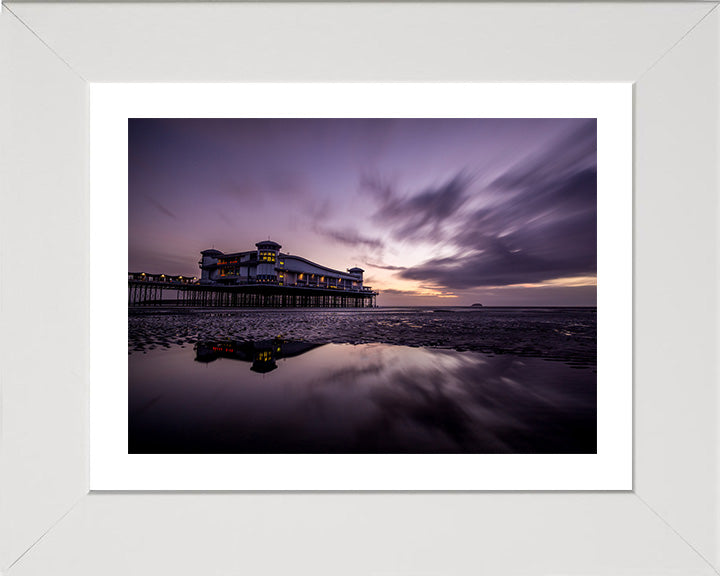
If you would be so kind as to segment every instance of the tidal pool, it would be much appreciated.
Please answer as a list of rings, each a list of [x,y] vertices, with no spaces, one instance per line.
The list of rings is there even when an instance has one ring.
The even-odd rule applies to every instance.
[[[279,339],[257,341],[201,340],[192,346],[175,345],[129,356],[129,452],[134,453],[596,453],[596,373],[593,367],[573,367],[565,363],[509,354],[489,355],[484,353],[380,344],[317,344]]]

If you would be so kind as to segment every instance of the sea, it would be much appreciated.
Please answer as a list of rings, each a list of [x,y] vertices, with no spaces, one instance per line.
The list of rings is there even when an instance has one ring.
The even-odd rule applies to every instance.
[[[597,316],[595,308],[527,307],[399,307],[354,309],[132,309],[129,313],[128,447],[130,453],[558,453],[597,453]]]

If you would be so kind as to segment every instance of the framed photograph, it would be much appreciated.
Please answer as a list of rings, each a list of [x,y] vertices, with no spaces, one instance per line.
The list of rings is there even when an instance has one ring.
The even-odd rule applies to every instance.
[[[347,85],[100,85],[91,91],[91,191],[92,221],[112,223],[94,228],[91,237],[91,330],[106,346],[91,349],[91,366],[116,366],[112,377],[91,377],[91,489],[356,490],[631,489],[631,255],[624,247],[631,243],[631,89],[630,85]],[[124,279],[109,289],[106,277],[121,279],[113,262],[129,259],[128,296]],[[297,254],[274,240],[296,238]],[[285,118],[268,118],[282,100]],[[128,327],[128,355],[118,346]],[[217,249],[239,241],[246,250]],[[129,310],[113,305],[121,295]]]
[[[718,568],[717,291],[718,12],[713,2],[657,4],[53,4],[9,3],[0,16],[3,94],[2,167],[2,497],[0,565],[7,574],[209,572],[408,574],[424,573],[715,574]]]

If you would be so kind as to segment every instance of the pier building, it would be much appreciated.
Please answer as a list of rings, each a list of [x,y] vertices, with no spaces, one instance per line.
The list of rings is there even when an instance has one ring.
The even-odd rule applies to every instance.
[[[202,272],[200,283],[206,285],[236,285],[259,284],[283,286],[310,287],[359,292],[372,290],[363,286],[363,269],[356,267],[350,268],[344,272],[321,265],[302,257],[281,252],[281,245],[269,240],[256,243],[256,250],[231,253],[226,254],[215,249],[202,250],[199,265]]]
[[[130,307],[165,307],[172,306],[195,307],[375,307],[377,293],[363,283],[363,269],[354,267],[344,272],[321,265],[302,257],[281,252],[281,245],[270,240],[256,243],[256,250],[230,253],[224,253],[214,248],[202,251],[199,265],[201,272],[200,278],[138,272],[128,274],[128,303]]]

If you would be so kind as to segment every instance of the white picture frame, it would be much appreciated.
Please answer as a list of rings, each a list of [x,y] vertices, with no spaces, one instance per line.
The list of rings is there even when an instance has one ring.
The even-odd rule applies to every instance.
[[[0,299],[2,412],[0,522],[0,571],[11,575],[156,573],[371,574],[716,574],[720,564],[720,437],[716,423],[720,406],[717,378],[718,322],[717,161],[720,121],[718,98],[720,17],[716,2],[597,4],[235,4],[42,4],[6,3],[0,16],[0,143]],[[635,90],[634,490],[616,493],[532,493],[512,492],[432,493],[88,493],[88,157],[88,84],[94,82],[163,81],[281,81],[497,81],[634,82]],[[52,283],[31,282],[39,267]]]

